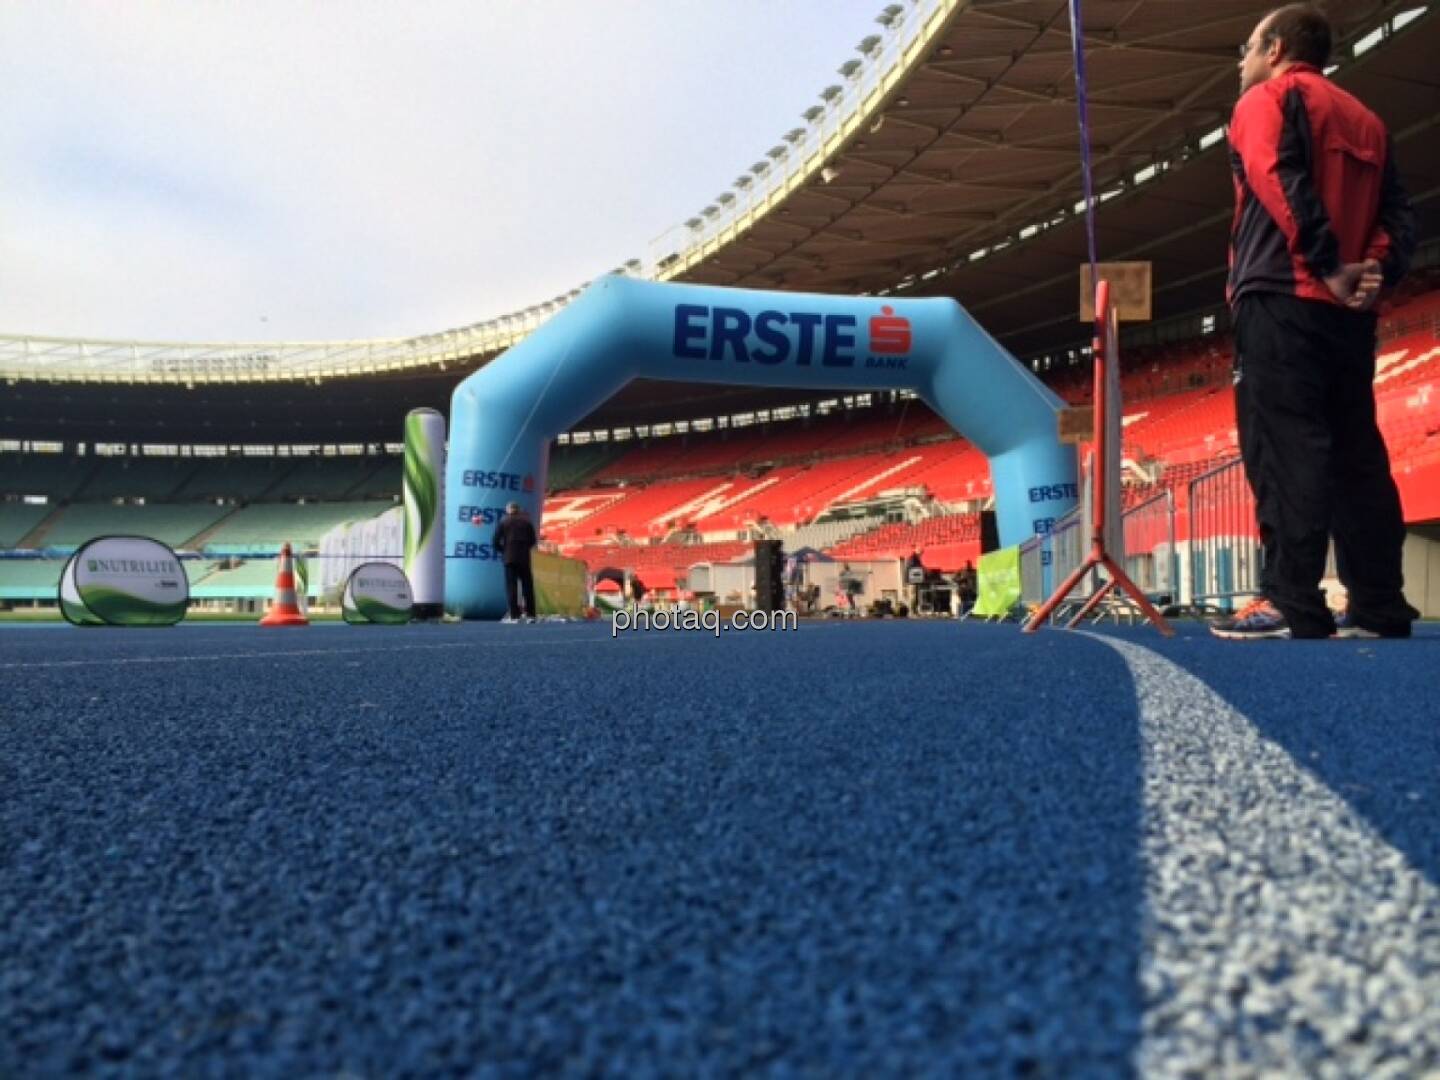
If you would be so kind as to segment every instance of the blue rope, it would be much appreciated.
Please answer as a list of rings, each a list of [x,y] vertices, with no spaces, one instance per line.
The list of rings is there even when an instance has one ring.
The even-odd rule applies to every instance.
[[[1069,7],[1080,135],[1088,256],[1093,284],[1098,280],[1095,220],[1095,201],[1093,189],[1090,128],[1088,114],[1088,88],[1085,61],[1081,0],[1070,0]]]

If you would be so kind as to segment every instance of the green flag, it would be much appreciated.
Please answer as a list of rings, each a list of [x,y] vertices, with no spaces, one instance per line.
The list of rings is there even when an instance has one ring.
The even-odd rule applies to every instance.
[[[1020,551],[1017,545],[981,555],[978,568],[978,600],[971,613],[974,617],[1001,618],[1008,616],[1021,597]]]

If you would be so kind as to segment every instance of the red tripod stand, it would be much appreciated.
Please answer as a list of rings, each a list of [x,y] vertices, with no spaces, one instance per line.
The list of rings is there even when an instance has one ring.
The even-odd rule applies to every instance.
[[[1066,626],[1073,630],[1106,597],[1118,589],[1131,598],[1147,619],[1165,636],[1173,636],[1173,629],[1107,550],[1105,536],[1108,465],[1122,448],[1110,444],[1107,410],[1111,405],[1107,384],[1107,368],[1110,363],[1118,364],[1118,324],[1109,303],[1109,283],[1101,279],[1096,286],[1095,333],[1093,341],[1094,379],[1094,449],[1091,458],[1092,506],[1093,511],[1091,552],[1082,564],[1062,582],[1051,597],[1035,611],[1023,628],[1024,633],[1034,633],[1089,572],[1101,567],[1110,577],[1085,603]],[[1112,407],[1121,407],[1117,395]]]

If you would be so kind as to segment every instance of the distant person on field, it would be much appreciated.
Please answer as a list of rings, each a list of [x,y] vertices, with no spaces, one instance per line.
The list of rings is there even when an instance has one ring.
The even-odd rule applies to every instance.
[[[956,590],[962,613],[973,607],[978,598],[978,576],[976,570],[971,561],[967,560],[964,566],[957,575]]]
[[[519,591],[523,588],[525,616],[532,619],[537,615],[531,560],[531,554],[537,543],[537,535],[533,524],[517,502],[507,504],[505,517],[498,523],[491,545],[501,554],[504,566],[508,617],[511,621],[519,621],[522,617],[519,602]]]
[[[914,547],[905,564],[905,579],[909,588],[911,600],[910,607],[912,612],[918,613],[922,588],[921,584],[910,582],[911,571],[918,568],[923,574],[924,566],[919,547]]]
[[[845,603],[849,611],[854,612],[858,611],[857,597],[863,590],[863,584],[858,575],[853,572],[848,563],[844,563],[840,572],[839,581]]]
[[[1404,599],[1401,554],[1405,534],[1399,498],[1375,415],[1376,300],[1406,274],[1415,246],[1414,214],[1397,172],[1392,138],[1374,113],[1322,75],[1331,51],[1331,29],[1324,15],[1308,4],[1288,4],[1262,18],[1241,50],[1239,98],[1229,132],[1236,198],[1227,293],[1233,311],[1237,428],[1246,474],[1255,496],[1262,547],[1261,596],[1233,617],[1212,625],[1215,635],[1235,639],[1348,636],[1408,637],[1417,612]],[[1338,627],[1319,587],[1331,534],[1335,540],[1339,575],[1349,594],[1349,608]]]

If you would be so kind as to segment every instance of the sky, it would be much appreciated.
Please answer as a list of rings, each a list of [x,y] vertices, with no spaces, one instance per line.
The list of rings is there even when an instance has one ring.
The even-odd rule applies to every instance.
[[[462,326],[549,299],[646,252],[651,241],[701,210],[795,126],[875,24],[883,0],[284,0],[94,0],[5,0],[0,15],[0,333],[152,340],[319,340],[406,336]]]

